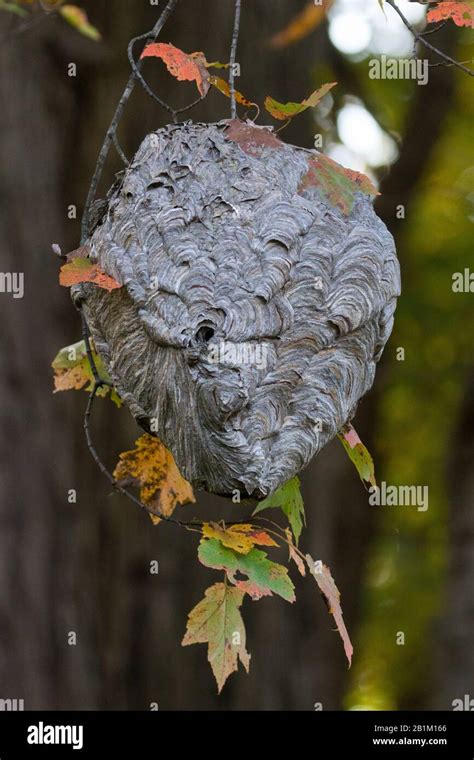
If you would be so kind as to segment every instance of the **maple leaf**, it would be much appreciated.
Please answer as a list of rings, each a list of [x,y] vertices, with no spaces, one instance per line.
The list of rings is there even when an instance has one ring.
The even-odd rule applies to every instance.
[[[227,528],[214,522],[203,524],[202,532],[205,538],[215,538],[221,542],[221,544],[239,553],[246,554],[256,545],[279,546],[267,533],[256,526],[249,524],[243,524],[233,525]]]
[[[217,583],[206,590],[204,598],[193,608],[188,617],[186,632],[182,642],[182,646],[200,643],[208,643],[208,660],[211,666],[220,693],[228,677],[238,669],[238,660],[242,663],[248,674],[250,665],[250,656],[246,649],[246,633],[240,610],[244,596],[244,592],[226,583]]]
[[[92,40],[97,41],[101,39],[101,34],[96,27],[91,24],[85,11],[77,6],[69,4],[64,4],[59,9],[59,13],[65,20],[69,24],[82,34]]]
[[[474,2],[464,2],[457,0],[448,2],[447,1],[439,2],[436,7],[429,10],[427,14],[427,19],[428,23],[432,23],[442,21],[446,19],[451,19],[457,26],[474,28]]]
[[[70,390],[79,390],[83,389],[89,392],[93,389],[95,382],[94,374],[90,365],[84,340],[62,348],[56,356],[51,365],[54,371],[54,378],[55,392]],[[108,383],[112,383],[100,356],[95,349],[91,340],[91,353],[100,378]],[[119,408],[123,403],[115,389],[109,385],[105,385],[98,389],[96,395],[104,397],[109,394],[111,399]]]
[[[306,99],[300,103],[292,102],[288,102],[285,104],[280,103],[267,95],[264,105],[267,111],[278,120],[287,120],[311,107],[315,107],[320,101],[337,83],[333,82],[322,85],[319,89],[315,91]]]
[[[279,49],[296,42],[310,34],[324,20],[327,10],[332,6],[333,0],[325,0],[323,4],[319,5],[315,5],[314,0],[311,0],[291,21],[282,31],[272,37],[270,41],[270,46],[274,48]]]
[[[113,473],[114,477],[119,484],[132,483],[140,486],[140,500],[153,512],[150,516],[155,525],[160,521],[160,515],[171,516],[177,504],[196,502],[191,485],[183,478],[178,469],[171,453],[157,438],[148,434],[144,434],[135,442],[136,448],[120,454],[118,463]]]
[[[241,554],[222,545],[219,540],[213,538],[209,539],[203,538],[199,544],[198,555],[200,562],[207,567],[225,570],[229,580],[240,589],[247,592],[254,598],[258,598],[275,593],[291,603],[295,600],[294,587],[285,567],[268,559],[266,553],[258,549],[253,548],[246,554]],[[239,580],[235,577],[237,572],[247,576],[247,580]]]
[[[369,196],[375,196],[379,194],[367,176],[358,172],[345,168],[324,154],[317,154],[309,159],[308,171],[300,181],[299,192],[303,191],[308,187],[313,186],[318,188],[326,200],[334,207],[339,208],[344,215],[349,215],[354,205],[357,191]]]
[[[229,83],[225,80],[219,77],[214,76],[210,76],[209,79],[210,84],[214,86],[217,89],[223,94],[230,98],[231,96],[231,91]],[[234,93],[236,102],[244,106],[249,107],[255,106],[254,107],[258,108],[257,104],[254,103],[245,97],[242,93],[235,89]]]
[[[168,70],[174,77],[180,81],[195,81],[200,94],[202,96],[206,95],[209,89],[209,75],[206,67],[207,63],[204,54],[200,52],[189,54],[184,52],[170,43],[151,43],[145,47],[141,55],[142,59],[148,57],[158,57],[164,62]]]
[[[290,523],[296,543],[298,543],[305,521],[304,505],[300,490],[300,482],[298,477],[294,477],[280,488],[273,494],[258,504],[253,513],[255,515],[265,509],[270,508],[280,508]]]
[[[329,568],[321,562],[315,562],[309,554],[306,554],[306,560],[309,571],[314,578],[328,606],[329,612],[333,615],[340,635],[344,645],[344,650],[350,666],[352,661],[353,647],[343,619],[342,609],[340,603],[340,593],[333,579]]]
[[[377,485],[375,474],[373,459],[368,450],[362,442],[353,426],[348,423],[341,431],[338,436],[344,447],[349,457],[354,464],[362,481],[366,481],[373,486]]]
[[[250,123],[245,123],[238,119],[228,120],[228,127],[225,134],[226,138],[238,144],[245,153],[256,157],[260,157],[264,149],[268,147],[275,149],[280,149],[284,144],[274,135],[270,129],[263,127],[259,127]]]
[[[115,279],[110,276],[101,268],[90,260],[89,255],[89,249],[86,245],[81,247],[67,254],[67,263],[62,266],[60,270],[60,286],[69,287],[82,283],[89,282],[109,291],[123,287]]]

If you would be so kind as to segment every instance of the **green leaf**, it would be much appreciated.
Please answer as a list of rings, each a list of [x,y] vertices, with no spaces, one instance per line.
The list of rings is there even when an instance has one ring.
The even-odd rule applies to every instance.
[[[276,492],[259,503],[253,513],[254,515],[268,508],[280,508],[287,518],[291,527],[297,545],[303,528],[306,523],[305,516],[304,505],[300,489],[300,479],[296,476],[281,487]]]
[[[294,586],[288,574],[287,568],[268,559],[266,553],[256,548],[252,549],[246,554],[240,554],[224,546],[216,539],[202,539],[199,546],[198,555],[200,562],[207,567],[225,570],[230,581],[241,590],[246,592],[254,598],[258,598],[276,593],[287,601],[291,602],[295,601]],[[237,572],[247,576],[247,580],[239,580],[235,577]]]
[[[348,424],[341,431],[338,436],[343,445],[346,452],[356,468],[362,481],[368,482],[373,486],[377,485],[373,460],[368,450],[362,442],[352,425]]]
[[[332,206],[340,209],[343,214],[347,215],[351,212],[355,202],[357,192],[373,197],[379,194],[367,176],[356,171],[345,168],[329,157],[323,154],[316,154],[309,159],[307,172],[300,180],[299,193],[310,187],[317,187],[325,200]]]
[[[315,91],[306,99],[300,103],[294,102],[281,103],[272,98],[267,96],[264,103],[266,110],[275,118],[281,120],[285,120],[301,113],[310,107],[315,107],[320,101],[337,83],[333,82],[322,85],[319,89]]]
[[[0,0],[0,10],[4,10],[15,14],[23,18],[28,16],[30,14],[26,10],[19,6],[15,2],[11,2],[7,0]]]
[[[206,590],[204,598],[193,608],[188,617],[186,632],[182,642],[183,646],[199,643],[208,643],[208,659],[217,683],[219,694],[222,689],[229,675],[237,670],[239,659],[249,673],[250,656],[246,649],[246,634],[244,624],[240,613],[240,609],[244,596],[244,592],[226,583],[217,583]]]
[[[77,6],[70,4],[65,4],[59,10],[59,12],[66,22],[73,27],[84,36],[94,41],[99,41],[101,38],[101,34],[98,29],[91,24],[85,11]]]

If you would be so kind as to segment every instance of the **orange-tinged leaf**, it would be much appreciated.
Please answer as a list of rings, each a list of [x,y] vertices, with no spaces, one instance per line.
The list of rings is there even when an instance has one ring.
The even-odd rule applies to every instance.
[[[116,280],[107,274],[104,270],[87,258],[76,258],[63,265],[60,270],[60,286],[69,287],[81,283],[88,282],[92,283],[107,291],[111,291],[123,287]]]
[[[152,57],[158,57],[165,63],[169,72],[180,81],[195,81],[201,96],[204,96],[209,91],[209,76],[206,66],[206,60],[203,53],[198,52],[190,54],[184,52],[170,43],[153,43],[146,46],[141,55],[141,58]]]
[[[70,4],[65,4],[60,7],[59,12],[62,17],[73,27],[83,35],[95,41],[101,40],[101,34],[98,29],[91,24],[85,11],[77,6]]]
[[[211,666],[220,693],[229,675],[237,670],[239,659],[248,673],[250,665],[250,656],[246,649],[246,633],[240,610],[244,596],[243,591],[226,583],[217,583],[206,590],[204,598],[193,608],[188,617],[186,632],[182,642],[183,646],[200,643],[208,644],[208,660]]]
[[[321,562],[315,562],[309,554],[306,554],[306,560],[309,571],[314,578],[328,606],[329,612],[333,615],[340,635],[344,645],[344,650],[350,666],[352,661],[353,647],[343,619],[342,609],[340,603],[340,593],[333,579],[329,568]]]
[[[271,590],[267,588],[262,587],[251,581],[245,580],[235,580],[235,586],[243,592],[249,595],[254,602],[264,597],[273,595]]]
[[[316,154],[309,160],[307,172],[301,180],[299,188],[300,193],[310,186],[317,187],[328,202],[334,207],[339,208],[344,215],[348,215],[352,210],[356,197],[357,191],[372,197],[379,194],[368,177],[358,172],[345,168],[324,154]]]
[[[267,533],[256,526],[249,524],[241,524],[233,525],[227,528],[223,525],[213,522],[203,524],[202,534],[207,538],[215,538],[225,546],[243,554],[247,554],[256,545],[279,546]]]
[[[283,104],[268,96],[265,98],[265,109],[275,118],[281,120],[285,120],[301,113],[310,107],[315,107],[320,101],[337,83],[333,82],[324,84],[317,90],[312,93],[309,97],[300,103],[290,102]]]
[[[308,35],[322,23],[328,10],[332,4],[333,0],[323,0],[322,5],[315,5],[314,0],[311,0],[291,21],[287,26],[270,40],[270,45],[274,48],[279,49],[296,42],[300,40]]]
[[[229,84],[227,81],[219,77],[214,76],[210,76],[209,79],[210,84],[214,86],[217,89],[223,94],[230,98],[231,96],[231,92]],[[257,104],[254,103],[248,99],[243,95],[239,91],[235,90],[235,96],[236,102],[244,106],[249,107],[254,106],[258,108]]]
[[[82,363],[81,364],[71,368],[72,369],[66,369],[56,373],[54,377],[55,392],[69,390],[73,389],[78,390],[82,389],[87,384],[91,381]]]
[[[427,14],[427,19],[428,23],[440,22],[446,19],[450,19],[458,26],[462,26],[474,28],[474,2],[464,2],[457,0],[448,2],[447,1],[439,2],[436,7],[429,10]]]
[[[177,504],[196,502],[191,485],[183,478],[178,469],[171,453],[158,439],[148,434],[144,434],[135,442],[136,448],[120,454],[119,461],[113,474],[118,483],[131,482],[140,487],[140,500],[156,514],[150,515],[156,525],[160,520],[160,515],[171,516]]]

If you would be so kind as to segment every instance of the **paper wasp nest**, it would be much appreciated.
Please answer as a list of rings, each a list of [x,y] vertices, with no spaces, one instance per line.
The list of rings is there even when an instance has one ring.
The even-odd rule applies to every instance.
[[[170,449],[183,475],[196,487],[224,495],[238,488],[243,495],[263,498],[300,471],[354,414],[359,400],[373,384],[376,365],[391,331],[399,287],[399,269],[392,237],[374,213],[370,199],[358,191],[350,214],[332,206],[316,186],[302,184],[314,152],[283,144],[269,130],[227,121],[216,124],[183,124],[169,126],[147,136],[120,183],[109,193],[107,208],[88,240],[91,258],[124,286],[109,293],[92,285],[82,285],[80,295],[93,338],[121,396],[141,425],[155,433]]]

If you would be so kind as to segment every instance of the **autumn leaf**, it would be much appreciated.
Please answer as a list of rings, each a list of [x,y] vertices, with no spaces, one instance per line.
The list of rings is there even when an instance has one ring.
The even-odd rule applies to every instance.
[[[371,455],[368,450],[362,442],[353,426],[348,423],[341,431],[338,436],[344,447],[349,457],[354,464],[362,481],[368,482],[373,486],[377,485],[375,476],[374,463]]]
[[[334,207],[339,208],[344,215],[349,215],[354,205],[357,191],[371,197],[379,194],[369,179],[364,174],[345,168],[324,154],[315,154],[309,161],[308,170],[301,180],[298,192],[302,192],[307,188],[313,186],[318,188],[325,199]]]
[[[308,108],[316,106],[320,101],[337,83],[333,82],[322,85],[319,89],[315,91],[306,99],[300,103],[292,102],[288,102],[285,104],[280,103],[267,95],[264,105],[267,111],[278,120],[285,120],[299,114]]]
[[[70,390],[79,390],[83,389],[89,392],[94,388],[95,380],[87,355],[85,343],[83,340],[61,349],[56,356],[51,365],[54,371],[54,378],[55,392]],[[91,352],[99,377],[110,384],[111,380],[100,356],[96,351],[91,340]],[[98,389],[96,395],[104,397],[109,394],[111,399],[119,408],[123,403],[115,389],[109,385],[105,385]]]
[[[59,281],[61,286],[69,287],[86,282],[92,283],[108,291],[121,288],[121,284],[106,273],[103,269],[93,262],[88,257],[89,250],[87,246],[83,246],[67,254],[67,263],[61,267]]]
[[[77,6],[69,4],[64,4],[59,9],[59,14],[63,17],[65,21],[86,37],[92,40],[97,41],[101,39],[101,34],[98,29],[91,24],[85,11]]]
[[[306,571],[304,562],[298,551],[293,543],[293,540],[291,532],[287,527],[285,533],[287,539],[289,552],[289,559],[294,561],[300,574],[304,577],[306,575]]]
[[[296,42],[307,36],[319,26],[324,19],[327,11],[332,5],[333,0],[324,0],[322,5],[315,5],[314,0],[311,0],[291,21],[287,26],[270,40],[270,46],[274,48],[279,49]]]
[[[182,646],[200,643],[208,643],[208,660],[211,666],[220,693],[228,677],[238,669],[238,660],[242,663],[248,674],[250,665],[250,656],[246,649],[246,633],[240,610],[244,596],[244,592],[226,583],[217,583],[206,590],[204,598],[193,608],[188,617],[186,632],[182,642]]]
[[[352,661],[353,647],[343,619],[343,615],[340,603],[340,593],[333,579],[329,568],[321,562],[315,562],[309,554],[306,554],[306,560],[309,571],[314,578],[327,603],[329,611],[334,617],[338,630],[344,645],[344,650],[350,666]]]
[[[474,28],[474,2],[464,2],[457,0],[448,2],[439,2],[436,7],[429,10],[427,14],[427,19],[428,23],[440,22],[446,19],[451,19],[457,26]]]
[[[256,545],[279,546],[267,533],[256,526],[249,524],[241,524],[233,525],[227,528],[214,522],[203,524],[202,532],[205,538],[214,538],[220,541],[221,544],[239,553],[246,554]]]
[[[114,477],[119,484],[132,483],[140,487],[140,500],[154,513],[150,516],[155,525],[160,522],[160,515],[171,516],[177,504],[195,503],[195,499],[191,485],[183,478],[178,469],[171,453],[158,439],[151,435],[145,433],[135,442],[136,448],[120,454],[119,461],[113,473]]]
[[[238,119],[228,120],[228,127],[225,133],[225,137],[239,145],[245,153],[259,158],[265,148],[279,149],[283,147],[283,143],[266,127],[260,127],[250,123],[246,123]]]
[[[294,477],[280,488],[273,494],[258,504],[253,513],[254,516],[266,508],[280,508],[288,520],[293,532],[296,543],[298,543],[305,521],[304,505],[300,490],[300,482],[298,477]]]
[[[230,98],[231,96],[231,91],[229,83],[225,80],[219,77],[213,76],[209,76],[209,83],[217,89],[223,94]],[[244,106],[249,107],[255,106],[254,107],[258,108],[257,104],[254,103],[248,99],[243,95],[239,91],[235,90],[235,96],[236,102]]]
[[[206,95],[209,89],[209,75],[206,66],[207,63],[203,53],[196,53],[188,54],[184,52],[170,43],[153,43],[146,46],[141,55],[142,59],[148,57],[159,57],[166,65],[168,70],[174,77],[180,81],[195,81],[201,96]]]
[[[233,584],[250,595],[255,599],[275,593],[291,603],[295,600],[294,587],[285,567],[268,559],[266,553],[256,548],[251,549],[247,554],[238,553],[222,545],[219,540],[213,538],[209,539],[203,538],[200,543],[198,553],[199,560],[207,567],[225,570],[228,578]],[[247,576],[247,580],[239,580],[235,577],[237,572]]]

